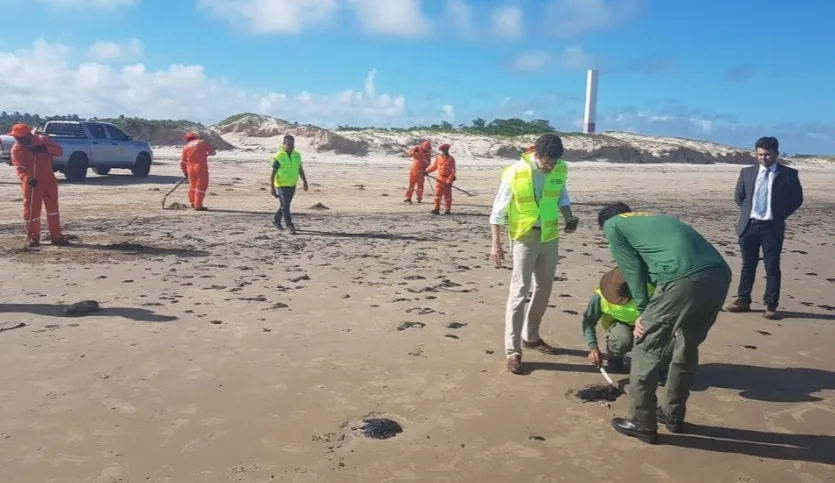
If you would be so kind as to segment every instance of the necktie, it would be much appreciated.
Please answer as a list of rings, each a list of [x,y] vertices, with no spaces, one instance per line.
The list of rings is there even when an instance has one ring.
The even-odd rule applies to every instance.
[[[757,194],[755,201],[755,212],[760,216],[765,216],[767,211],[768,189],[768,183],[770,174],[770,170],[767,169],[758,176],[757,184],[756,188]]]

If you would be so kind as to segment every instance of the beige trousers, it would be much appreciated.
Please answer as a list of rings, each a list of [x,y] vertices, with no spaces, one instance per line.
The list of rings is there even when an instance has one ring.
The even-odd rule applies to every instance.
[[[534,229],[518,240],[511,240],[512,272],[506,309],[505,326],[505,350],[508,357],[522,354],[521,340],[523,336],[527,342],[536,342],[540,340],[539,329],[541,321],[547,307],[559,258],[558,239],[542,244],[540,230]],[[533,295],[526,311],[525,302],[533,280],[534,284]]]

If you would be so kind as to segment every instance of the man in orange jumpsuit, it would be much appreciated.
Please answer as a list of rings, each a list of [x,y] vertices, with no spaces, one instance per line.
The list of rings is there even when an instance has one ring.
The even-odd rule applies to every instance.
[[[61,232],[58,202],[58,188],[53,169],[53,157],[63,156],[63,149],[46,135],[34,134],[27,124],[15,124],[9,134],[17,140],[10,152],[12,163],[22,184],[25,228],[27,232],[28,246],[35,247],[39,245],[41,230],[40,224],[42,203],[46,207],[48,227],[52,244],[58,246],[70,245]]]
[[[416,146],[411,149],[409,153],[412,160],[409,176],[409,185],[404,202],[412,204],[412,195],[416,190],[417,198],[417,202],[421,204],[424,188],[425,174],[431,159],[431,143],[425,140],[420,146]]]
[[[188,196],[191,206],[197,211],[207,211],[209,208],[204,207],[203,203],[209,183],[208,156],[212,156],[216,154],[215,148],[208,142],[199,138],[198,134],[190,132],[185,135],[184,139],[186,143],[182,151],[180,167],[184,175],[189,181],[189,191]]]
[[[426,173],[438,172],[435,189],[434,204],[434,209],[430,212],[433,214],[440,214],[441,199],[444,198],[444,214],[450,214],[452,201],[452,185],[455,179],[456,168],[455,167],[455,159],[449,154],[450,144],[444,144],[439,147],[441,153],[427,170]]]

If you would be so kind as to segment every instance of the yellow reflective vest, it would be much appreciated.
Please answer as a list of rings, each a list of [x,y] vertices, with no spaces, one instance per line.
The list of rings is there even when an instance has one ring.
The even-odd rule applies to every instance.
[[[603,316],[601,319],[601,325],[605,331],[614,323],[619,322],[634,326],[635,322],[640,316],[635,301],[631,299],[626,305],[618,305],[610,302],[603,296],[599,287],[594,290],[600,298],[600,306]],[[655,287],[650,284],[647,285],[648,295],[651,297],[654,292]]]
[[[297,186],[302,160],[301,154],[295,149],[289,156],[283,147],[273,158],[273,163],[279,163],[279,167],[274,178],[274,187],[288,187]]]
[[[531,231],[537,221],[541,219],[540,236],[543,243],[559,239],[559,198],[567,179],[567,163],[561,159],[547,175],[539,205],[536,201],[533,180],[532,157],[534,153],[524,153],[521,160],[506,168],[502,175],[504,179],[511,187],[513,195],[508,212],[508,231],[511,239],[517,240]]]

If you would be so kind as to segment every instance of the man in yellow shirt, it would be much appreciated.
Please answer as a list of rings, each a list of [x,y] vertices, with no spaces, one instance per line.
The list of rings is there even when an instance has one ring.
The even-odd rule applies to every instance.
[[[284,141],[279,151],[273,158],[273,165],[270,179],[271,195],[279,200],[280,206],[275,215],[273,223],[277,229],[283,230],[282,216],[290,233],[294,235],[297,233],[291,217],[291,205],[299,178],[303,181],[303,191],[308,191],[308,183],[302,165],[302,155],[294,149],[294,137],[288,134],[284,137]]]

